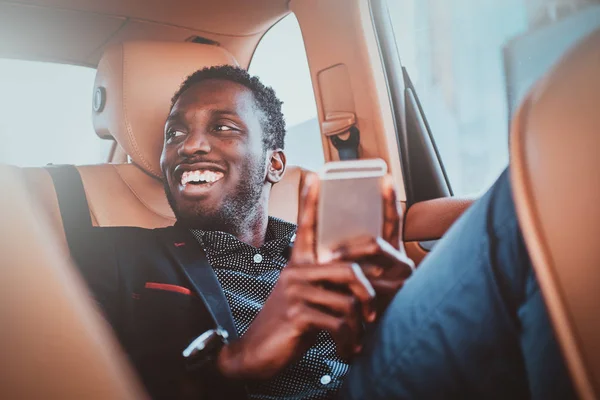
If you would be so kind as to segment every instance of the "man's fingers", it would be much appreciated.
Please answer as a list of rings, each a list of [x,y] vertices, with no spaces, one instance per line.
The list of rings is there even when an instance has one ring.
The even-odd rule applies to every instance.
[[[312,266],[296,270],[288,270],[288,275],[293,274],[298,276],[292,276],[292,279],[301,279],[316,285],[326,283],[334,287],[347,288],[355,298],[359,301],[364,319],[369,322],[373,321],[376,316],[373,310],[373,300],[375,296],[375,291],[358,264],[352,263],[335,263],[326,265]]]
[[[400,247],[401,217],[398,209],[396,192],[391,175],[386,175],[382,180],[382,190],[384,205],[383,239],[385,240],[398,250]]]
[[[337,316],[350,315],[355,314],[359,308],[360,304],[353,296],[349,294],[327,289],[322,286],[316,286],[307,284],[302,287],[301,294],[303,301],[313,306],[325,309]]]
[[[302,294],[305,302],[311,306],[334,316],[338,318],[340,324],[337,331],[333,330],[329,330],[339,347],[343,342],[346,346],[345,350],[341,356],[349,357],[358,349],[363,333],[363,327],[362,322],[364,318],[361,305],[353,295],[333,290],[329,290],[322,286],[317,286],[307,285],[302,288]]]
[[[302,331],[326,331],[330,333],[335,343],[340,356],[345,359],[351,358],[356,352],[360,343],[360,339],[362,335],[362,328],[359,320],[348,315],[344,316],[335,316],[317,308],[306,306],[296,320]]]
[[[376,292],[360,267],[358,263],[352,263],[350,266],[356,279],[349,284],[350,289],[355,296],[361,301],[364,319],[368,322],[373,322],[376,318],[376,314],[373,308],[373,302]]]
[[[338,246],[334,251],[334,259],[345,260],[358,260],[362,258],[377,256],[386,256],[397,258],[398,254],[398,249],[382,238],[376,238],[368,236],[362,236],[347,241]]]
[[[364,237],[360,237],[348,241],[339,246],[334,253],[335,260],[344,261],[353,261],[358,260],[363,267],[363,270],[370,279],[376,274],[382,275],[386,279],[408,278],[415,269],[414,262],[401,250],[395,248],[389,243],[381,238]],[[365,264],[375,264],[367,269]]]
[[[291,259],[295,264],[301,264],[314,263],[316,258],[315,253],[315,241],[317,218],[318,199],[319,189],[319,180],[315,173],[308,173],[305,179],[301,194],[298,225],[295,244]]]

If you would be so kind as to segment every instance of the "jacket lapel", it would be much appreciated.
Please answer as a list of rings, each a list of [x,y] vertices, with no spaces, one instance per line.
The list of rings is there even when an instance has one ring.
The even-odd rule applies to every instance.
[[[176,224],[173,228],[163,230],[165,236],[162,243],[174,266],[188,282],[192,291],[202,300],[208,313],[212,316],[215,326],[219,326],[228,331],[230,340],[235,340],[238,336],[229,305],[214,271],[207,258],[205,252],[189,230]]]

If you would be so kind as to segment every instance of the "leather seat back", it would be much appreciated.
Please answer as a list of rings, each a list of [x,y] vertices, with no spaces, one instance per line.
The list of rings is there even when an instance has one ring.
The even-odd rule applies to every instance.
[[[519,221],[558,338],[578,392],[583,399],[600,399],[600,320],[598,313],[600,300],[600,30],[577,45],[558,65],[528,96],[513,122],[511,136],[511,176]]]
[[[0,183],[10,196],[0,196],[0,253],[3,257],[0,272],[0,352],[5,360],[0,367],[0,399],[140,399],[147,398],[137,378],[122,352],[108,325],[95,310],[92,299],[87,295],[84,283],[69,263],[68,255],[60,250],[36,201],[29,196],[22,180],[21,170],[15,167],[0,166]]]
[[[128,156],[130,163],[83,166],[78,167],[85,189],[93,224],[97,226],[133,226],[153,228],[171,225],[176,221],[165,197],[159,163],[163,140],[163,129],[173,94],[186,77],[195,71],[207,66],[228,64],[237,65],[236,60],[222,47],[190,43],[144,42],[126,42],[109,48],[100,61],[95,82],[93,120],[97,134],[104,139],[113,139]],[[299,190],[304,174],[301,168],[289,167],[282,182],[274,186],[271,197],[270,214],[292,222],[297,220]],[[57,233],[65,240],[55,191],[47,171],[36,167],[23,171],[36,197],[43,200],[43,206],[49,215]]]

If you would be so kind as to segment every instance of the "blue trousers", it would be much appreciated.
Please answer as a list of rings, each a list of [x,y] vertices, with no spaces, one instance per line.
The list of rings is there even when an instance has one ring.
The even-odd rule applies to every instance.
[[[575,397],[571,382],[553,332],[518,224],[513,203],[508,173],[506,170],[491,189],[458,220],[399,292],[379,322],[368,335],[364,351],[353,363],[340,394],[343,399],[375,400],[380,399],[567,399]]]

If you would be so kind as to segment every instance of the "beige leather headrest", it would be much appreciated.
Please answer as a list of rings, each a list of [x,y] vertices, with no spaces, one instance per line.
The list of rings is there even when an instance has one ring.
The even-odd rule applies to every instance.
[[[99,64],[94,87],[93,121],[96,132],[101,138],[113,138],[123,147],[134,163],[156,177],[161,177],[159,161],[163,140],[163,126],[169,111],[170,101],[173,95],[185,78],[196,70],[209,66],[228,64],[237,65],[236,59],[222,47],[190,43],[166,42],[125,42],[109,48],[104,54]]]
[[[596,399],[600,397],[600,319],[597,314],[600,303],[600,53],[600,31],[596,31],[562,59],[558,65],[530,94],[514,120],[511,133],[511,176],[517,213],[523,233],[552,321],[575,383],[582,399]]]

